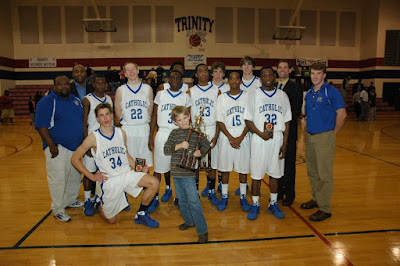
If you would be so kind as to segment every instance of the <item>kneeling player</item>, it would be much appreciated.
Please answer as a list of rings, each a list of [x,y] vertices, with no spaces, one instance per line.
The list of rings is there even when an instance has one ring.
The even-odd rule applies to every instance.
[[[158,227],[160,223],[150,218],[147,214],[147,208],[158,190],[159,184],[158,180],[154,177],[143,172],[138,172],[132,171],[130,167],[134,168],[135,162],[129,154],[126,147],[126,133],[121,129],[113,126],[113,114],[112,107],[107,103],[97,105],[95,110],[96,118],[100,125],[100,128],[89,135],[73,154],[71,162],[77,170],[93,181],[97,181],[97,193],[100,197],[100,203],[99,210],[102,217],[108,222],[112,224],[116,222],[118,213],[128,206],[128,202],[124,192],[137,197],[145,186],[146,189],[142,196],[142,203],[135,217],[135,222],[144,224],[149,227]],[[87,170],[80,160],[89,149],[92,149],[92,154],[99,171],[94,174]],[[149,171],[146,166],[143,171]]]
[[[217,117],[218,125],[223,134],[220,134],[218,145],[219,150],[218,163],[218,171],[222,173],[222,198],[217,207],[218,210],[225,210],[228,203],[228,190],[229,172],[233,170],[239,173],[240,185],[240,203],[244,211],[250,211],[251,207],[247,201],[246,197],[247,179],[247,174],[249,173],[250,161],[250,139],[244,119],[244,112],[246,108],[247,100],[247,92],[241,91],[240,86],[241,78],[238,72],[232,72],[229,76],[229,80],[230,90],[220,95],[217,102]]]
[[[266,173],[270,176],[270,202],[268,212],[273,213],[276,218],[284,218],[285,216],[278,206],[277,199],[279,183],[279,179],[284,175],[284,160],[289,130],[289,121],[292,120],[290,103],[288,97],[284,91],[274,88],[275,80],[275,75],[271,66],[264,66],[261,70],[261,80],[262,86],[249,93],[244,117],[248,128],[253,134],[251,142],[251,160],[250,164],[251,176],[253,180],[252,185],[252,192],[253,204],[247,218],[254,221],[259,214],[260,208],[258,204],[261,181]],[[266,123],[274,123],[273,132],[266,132],[264,128]]]

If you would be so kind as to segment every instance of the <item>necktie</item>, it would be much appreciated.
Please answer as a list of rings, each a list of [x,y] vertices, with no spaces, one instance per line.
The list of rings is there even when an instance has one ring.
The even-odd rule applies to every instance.
[[[280,83],[278,89],[282,90],[282,83]]]

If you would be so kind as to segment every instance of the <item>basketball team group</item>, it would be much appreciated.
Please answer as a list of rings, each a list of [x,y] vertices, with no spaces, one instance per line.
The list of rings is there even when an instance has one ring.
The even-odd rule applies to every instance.
[[[84,215],[91,216],[97,212],[110,224],[117,222],[119,212],[131,210],[127,194],[137,198],[142,192],[140,205],[134,217],[134,222],[153,228],[159,227],[159,222],[155,220],[160,202],[173,201],[180,211],[183,221],[178,229],[185,230],[195,227],[198,234],[198,243],[206,243],[208,239],[208,228],[199,197],[206,197],[218,211],[229,211],[229,204],[239,204],[249,220],[255,220],[262,214],[259,203],[261,182],[267,173],[270,191],[267,212],[279,219],[285,218],[283,206],[291,206],[295,199],[297,121],[304,99],[307,121],[305,136],[307,172],[312,190],[311,200],[300,205],[302,209],[316,208],[316,212],[308,218],[312,221],[322,221],[331,217],[331,199],[333,188],[333,163],[336,140],[336,134],[344,124],[346,117],[345,105],[338,89],[328,84],[326,80],[326,66],[319,62],[310,66],[312,87],[304,96],[301,86],[288,78],[293,68],[288,60],[279,60],[275,70],[270,66],[262,66],[259,78],[253,75],[256,63],[253,58],[246,56],[240,60],[241,72],[232,71],[226,76],[226,66],[221,62],[212,63],[211,69],[205,64],[198,64],[194,71],[192,87],[183,82],[185,68],[183,63],[175,62],[171,65],[167,82],[159,86],[155,95],[151,87],[139,79],[139,66],[133,62],[126,62],[123,68],[127,82],[117,89],[114,101],[106,93],[107,83],[105,75],[95,74],[91,83],[87,82],[86,68],[77,63],[72,70],[73,82],[65,75],[54,77],[54,89],[37,104],[35,126],[43,141],[48,184],[52,202],[51,207],[54,217],[62,222],[71,221],[66,208],[84,207]],[[229,195],[229,178],[232,171],[238,172],[240,186],[235,188],[236,197]],[[199,167],[206,172],[207,182],[204,189],[199,190]],[[81,174],[83,174],[84,202],[76,200],[80,192]],[[163,174],[165,182],[165,191],[158,191]],[[115,117],[119,121],[120,127],[113,126]],[[149,169],[152,165],[155,171],[150,176]],[[171,176],[174,183],[174,192],[171,185]]]

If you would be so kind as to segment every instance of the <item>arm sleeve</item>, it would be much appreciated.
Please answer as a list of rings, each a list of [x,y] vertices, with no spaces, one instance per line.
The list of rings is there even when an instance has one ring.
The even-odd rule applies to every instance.
[[[339,91],[335,88],[334,88],[330,90],[329,91],[330,95],[331,93],[330,99],[334,108],[335,111],[342,108],[345,108],[345,105],[342,97]]]
[[[37,106],[35,118],[35,129],[42,128],[50,128],[51,118],[53,114],[54,99],[52,97],[48,97],[46,96],[40,100]]]
[[[167,155],[172,155],[173,152],[175,152],[176,139],[175,137],[177,132],[175,131],[177,130],[172,130],[170,134],[168,138],[168,139],[164,145],[164,154]]]

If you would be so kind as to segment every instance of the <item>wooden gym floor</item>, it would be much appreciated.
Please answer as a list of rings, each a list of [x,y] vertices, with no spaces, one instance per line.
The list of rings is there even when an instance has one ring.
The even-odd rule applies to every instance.
[[[139,199],[129,198],[132,210],[120,212],[118,224],[110,225],[101,219],[98,213],[91,217],[84,217],[82,208],[67,210],[73,220],[68,223],[62,223],[53,218],[50,212],[50,198],[47,185],[44,156],[39,134],[24,121],[12,126],[6,125],[0,126],[0,265],[70,265],[195,264],[225,264],[234,265],[251,264],[276,265],[400,265],[400,181],[400,116],[379,117],[377,122],[356,122],[354,118],[349,118],[338,135],[334,171],[335,175],[332,218],[318,223],[309,221],[308,217],[314,210],[300,210],[300,204],[310,199],[310,187],[306,172],[304,138],[305,122],[300,122],[297,168],[296,199],[293,207],[281,207],[287,217],[280,221],[267,212],[267,201],[270,196],[266,177],[261,189],[261,212],[257,221],[249,221],[241,210],[238,196],[233,194],[239,183],[237,174],[231,174],[229,206],[222,213],[205,198],[201,198],[209,229],[209,243],[202,245],[196,243],[197,235],[194,229],[181,232],[177,226],[182,223],[179,211],[171,202],[163,203],[151,216],[160,222],[160,228],[152,229],[133,223],[133,217],[139,205]],[[199,187],[204,188],[205,177],[202,173]],[[165,184],[163,179],[160,191],[164,192]],[[79,198],[83,200],[83,190]]]

